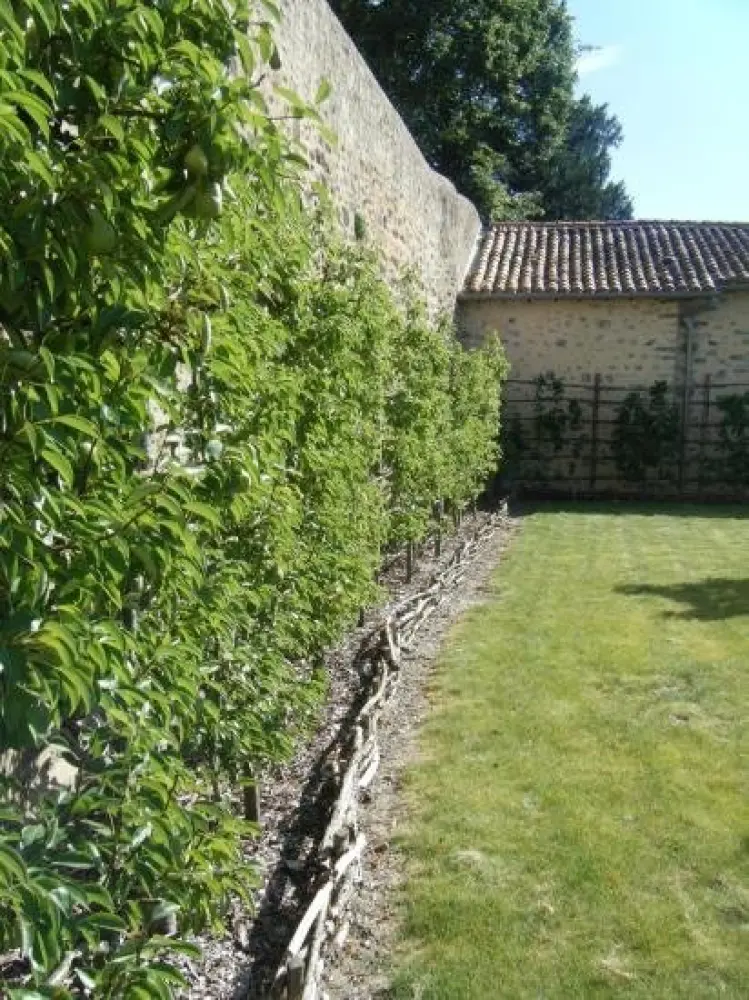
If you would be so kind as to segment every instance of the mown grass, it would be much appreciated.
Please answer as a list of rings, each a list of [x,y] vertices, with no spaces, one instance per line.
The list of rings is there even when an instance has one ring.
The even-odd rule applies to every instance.
[[[579,508],[530,513],[497,574],[486,603],[470,612],[451,638],[433,684],[431,714],[421,737],[420,756],[407,781],[408,827],[402,838],[408,872],[394,995],[422,1000],[604,998],[749,998],[749,743],[746,720],[749,703],[749,521],[738,511]]]

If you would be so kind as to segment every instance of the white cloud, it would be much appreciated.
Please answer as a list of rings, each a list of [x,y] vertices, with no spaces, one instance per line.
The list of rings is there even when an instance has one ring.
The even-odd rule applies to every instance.
[[[579,76],[584,76],[610,68],[617,64],[621,60],[622,50],[620,45],[608,45],[607,46],[597,47],[580,55],[576,64],[576,69]]]

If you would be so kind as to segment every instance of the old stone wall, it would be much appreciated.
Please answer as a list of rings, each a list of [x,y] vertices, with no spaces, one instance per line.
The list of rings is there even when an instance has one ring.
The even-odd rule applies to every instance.
[[[708,374],[714,383],[749,383],[749,292],[728,293],[700,304],[699,308],[685,312],[692,312],[694,344],[692,370],[692,381],[700,383]]]
[[[472,347],[480,344],[489,332],[498,332],[512,366],[511,379],[530,380],[551,370],[565,382],[588,384],[600,373],[604,385],[647,386],[660,379],[670,384],[701,384],[708,374],[715,384],[749,383],[749,292],[741,291],[698,300],[660,299],[561,300],[463,300],[458,311],[463,340]],[[691,323],[693,343],[689,374],[686,369],[686,323]]]
[[[552,371],[565,382],[588,384],[598,372],[606,384],[629,385],[649,385],[658,379],[672,383],[677,380],[683,363],[678,302],[674,300],[613,299],[600,301],[568,300],[491,300],[463,301],[459,313],[461,329],[466,343],[476,347],[491,330],[499,334],[511,365],[511,379],[532,381],[540,374]]]
[[[599,493],[731,497],[743,496],[744,480],[738,483],[727,461],[721,400],[749,391],[749,292],[733,292],[697,299],[528,300],[462,300],[458,317],[465,342],[475,347],[491,332],[499,332],[512,367],[504,411],[506,464],[511,465],[509,480],[526,488],[578,493]],[[664,403],[676,413],[678,437],[657,467],[649,466],[645,481],[631,475],[617,458],[616,436],[620,418],[632,390],[642,390],[639,397],[648,405],[649,389],[658,381],[668,384]],[[558,381],[537,379],[552,372]]]
[[[328,185],[344,226],[351,236],[363,226],[368,240],[380,249],[390,276],[408,268],[415,272],[433,312],[444,310],[452,312],[474,252],[480,226],[478,214],[470,202],[458,194],[450,182],[430,168],[404,124],[352,42],[324,0],[281,0],[282,22],[275,35],[282,63],[278,81],[312,102],[323,79],[328,80],[333,90],[321,110],[326,123],[337,136],[337,144],[331,147],[313,126],[295,121],[292,127],[304,146],[315,177]]]

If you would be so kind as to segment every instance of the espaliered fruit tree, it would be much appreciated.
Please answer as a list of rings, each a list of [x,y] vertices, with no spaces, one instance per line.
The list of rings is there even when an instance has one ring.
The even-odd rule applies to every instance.
[[[341,243],[324,209],[303,207],[304,162],[269,115],[258,85],[266,64],[277,62],[271,28],[278,11],[266,0],[0,0],[0,948],[0,993],[13,999],[170,997],[182,981],[172,956],[195,950],[185,938],[207,928],[220,929],[231,897],[250,892],[254,876],[242,859],[241,842],[252,830],[240,817],[236,792],[258,769],[287,755],[325,695],[322,653],[374,595],[373,580],[383,546],[424,536],[437,498],[465,505],[495,463],[499,384],[505,366],[498,348],[464,354],[448,328],[432,328],[418,304],[392,297],[370,252]],[[319,116],[296,101],[289,113]]]

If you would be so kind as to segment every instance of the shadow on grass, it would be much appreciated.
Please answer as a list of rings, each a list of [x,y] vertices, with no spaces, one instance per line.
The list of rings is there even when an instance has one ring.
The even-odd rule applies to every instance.
[[[668,585],[634,584],[617,587],[615,592],[628,596],[653,596],[662,598],[685,606],[681,611],[666,611],[663,616],[706,621],[715,621],[742,616],[749,616],[749,578],[740,579],[730,578],[711,578],[706,580]]]
[[[516,516],[559,513],[590,515],[619,516],[659,516],[742,520],[749,519],[749,504],[646,501],[634,499],[616,500],[544,500],[518,499],[511,502],[511,512]]]

